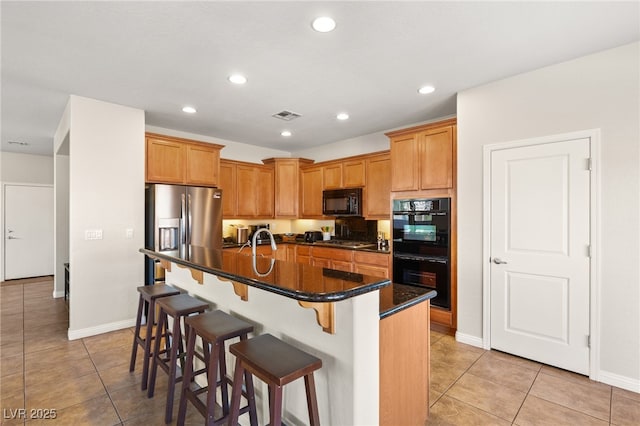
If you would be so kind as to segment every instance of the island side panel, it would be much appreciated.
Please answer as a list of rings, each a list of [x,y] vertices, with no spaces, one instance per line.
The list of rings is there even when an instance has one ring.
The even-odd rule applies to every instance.
[[[376,291],[335,303],[336,334],[327,334],[317,323],[315,310],[302,308],[295,300],[252,287],[248,287],[248,301],[243,301],[234,293],[232,283],[205,272],[203,284],[198,284],[187,270],[172,263],[171,271],[166,273],[166,282],[210,302],[212,309],[219,309],[255,324],[255,335],[269,333],[323,360],[323,367],[314,373],[321,423],[333,425],[379,424],[378,409],[372,409],[371,401],[379,401],[379,314],[378,291]],[[283,409],[283,421],[289,424],[308,424],[308,417],[303,379],[285,386]],[[266,386],[256,379],[256,396],[260,424],[268,423],[268,395]],[[234,360],[232,355],[227,354],[228,365],[233,369]],[[241,418],[241,424],[249,423]]]
[[[399,425],[418,425],[423,426],[428,416],[429,404],[430,356],[430,333],[429,329],[430,317],[430,302],[427,300],[423,302],[389,316],[380,321],[380,425],[394,426]]]

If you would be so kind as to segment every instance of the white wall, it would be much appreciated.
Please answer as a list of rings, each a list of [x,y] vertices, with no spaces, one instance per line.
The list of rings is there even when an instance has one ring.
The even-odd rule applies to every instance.
[[[309,149],[296,151],[291,154],[292,157],[298,157],[312,159],[318,162],[365,154],[378,151],[389,150],[389,139],[384,135],[383,131],[361,136],[332,143]]]
[[[273,158],[291,157],[289,152],[260,147],[213,137],[153,126],[146,126],[146,131],[165,135],[178,137],[217,144],[225,146],[221,152],[221,158],[232,160],[249,162],[262,164],[262,159]]]
[[[144,245],[144,111],[71,95],[70,102],[69,179],[70,193],[70,255],[71,289],[69,339],[74,339],[133,325],[137,306],[137,287],[144,284],[143,255],[137,251]],[[103,230],[103,240],[85,240],[85,230]],[[134,229],[134,239],[125,238],[125,229]]]
[[[366,154],[390,149],[389,138],[384,134],[392,131],[444,120],[456,116],[446,116],[438,118],[406,125],[373,133],[339,141],[317,147],[295,151],[291,153],[291,157],[298,157],[311,159],[317,162],[327,161],[347,157]]]
[[[482,145],[590,129],[601,129],[601,238],[600,242],[601,278],[600,311],[592,314],[600,316],[600,380],[640,391],[640,312],[639,229],[640,184],[639,179],[640,103],[640,42],[627,45],[516,76],[462,92],[458,97],[458,332],[468,336],[482,338],[482,271],[484,265],[482,255]]]
[[[54,154],[53,158],[54,164],[54,198],[55,202],[54,219],[55,228],[54,233],[54,297],[64,297],[65,272],[64,263],[68,263],[70,254],[69,239],[70,230],[69,221],[69,204],[70,196],[69,191],[70,187],[69,176],[70,163],[69,158],[70,120],[70,101],[66,106],[61,119],[54,135]]]
[[[54,183],[53,172],[53,157],[9,152],[2,152],[1,171],[0,181],[8,183],[23,183],[46,184],[50,185]]]

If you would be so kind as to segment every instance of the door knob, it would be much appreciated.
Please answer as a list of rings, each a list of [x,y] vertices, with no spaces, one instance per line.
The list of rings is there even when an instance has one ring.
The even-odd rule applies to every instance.
[[[507,261],[504,261],[499,258],[493,258],[493,262],[496,264],[507,264]]]

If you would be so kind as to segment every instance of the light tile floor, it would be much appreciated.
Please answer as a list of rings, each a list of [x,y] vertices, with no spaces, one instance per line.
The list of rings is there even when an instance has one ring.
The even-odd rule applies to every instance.
[[[487,351],[457,342],[453,337],[432,331],[431,336],[431,365],[430,412],[429,425],[627,425],[640,425],[640,394],[591,381],[587,377],[496,351]]]
[[[140,361],[134,373],[129,373],[128,366],[134,330],[127,329],[73,341],[67,340],[68,312],[64,299],[52,299],[52,281],[48,279],[34,279],[2,284],[0,288],[0,397],[2,410],[1,425],[9,425],[43,423],[49,425],[163,425],[166,375],[159,374],[155,397],[149,400],[140,388]],[[431,361],[431,412],[428,425],[640,425],[640,395],[592,381],[585,377],[498,352],[484,350],[456,342],[451,336],[432,331]],[[27,414],[45,415],[48,409],[56,409],[55,420],[18,419],[15,410],[25,408]],[[187,424],[201,425],[204,419],[189,405]],[[177,412],[177,397],[173,418]]]

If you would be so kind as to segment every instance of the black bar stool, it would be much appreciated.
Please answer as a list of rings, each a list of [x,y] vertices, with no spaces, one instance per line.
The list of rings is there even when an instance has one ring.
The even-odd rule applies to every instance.
[[[209,307],[208,303],[202,301],[187,294],[181,294],[157,299],[156,304],[160,310],[155,335],[159,335],[168,322],[168,316],[173,317],[173,325],[168,349],[160,350],[160,339],[155,340],[148,390],[148,396],[153,398],[158,365],[167,373],[169,378],[166,401],[165,422],[170,424],[172,417],[175,386],[182,378],[177,369],[178,360],[180,360],[182,368],[185,355],[183,345],[181,327],[185,326],[185,335],[189,333],[188,325],[184,324],[184,320],[187,316],[198,313],[203,313]],[[204,347],[206,359],[208,356],[208,347]]]
[[[322,366],[321,360],[280,340],[268,333],[248,340],[232,344],[229,349],[230,353],[236,356],[236,364],[235,368],[230,412],[228,425],[233,426],[237,425],[241,392],[242,376],[246,371],[256,376],[268,385],[269,389],[270,409],[270,425],[281,425],[283,386],[299,378],[304,376],[310,424],[314,426],[319,425],[319,417],[313,372]],[[245,380],[251,380],[251,376]]]
[[[247,340],[247,334],[253,331],[253,326],[247,322],[232,316],[222,311],[217,310],[188,318],[184,320],[189,329],[186,360],[184,371],[177,424],[184,425],[188,399],[205,418],[205,424],[211,426],[224,424],[229,414],[229,404],[228,385],[232,382],[227,376],[227,370],[225,356],[225,342],[231,339],[238,338],[242,341]],[[202,339],[203,347],[211,345],[209,358],[205,368],[194,374],[193,370],[196,339],[198,335]],[[240,410],[240,414],[249,411],[252,425],[257,424],[257,417],[255,403],[255,398],[248,398],[248,405]],[[216,420],[214,412],[216,405],[216,391],[218,386],[221,386],[222,402],[222,416]],[[192,382],[198,373],[207,373],[207,387],[200,388]],[[245,396],[254,396],[252,380],[246,380],[245,384],[247,391]],[[197,397],[205,391],[207,394],[206,405]]]
[[[130,372],[134,372],[137,355],[138,345],[142,346],[144,353],[144,358],[142,370],[142,374],[141,389],[146,391],[148,382],[149,361],[152,356],[151,343],[154,338],[153,329],[155,318],[156,304],[156,300],[163,297],[171,296],[180,294],[180,291],[170,286],[162,284],[156,285],[141,286],[137,288],[139,295],[139,302],[138,306],[136,324],[130,363]],[[146,330],[145,337],[141,337],[141,324],[145,301],[148,303],[148,310],[146,322]]]

